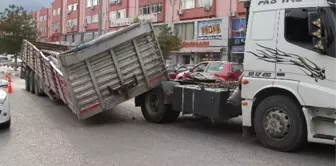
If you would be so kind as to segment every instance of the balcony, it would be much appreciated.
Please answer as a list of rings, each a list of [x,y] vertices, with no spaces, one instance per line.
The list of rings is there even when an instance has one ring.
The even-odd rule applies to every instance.
[[[216,0],[213,0],[211,5],[205,5],[202,7],[196,7],[188,9],[181,9],[177,11],[179,16],[180,21],[181,20],[198,19],[203,18],[207,18],[216,17]]]
[[[153,22],[158,22],[158,14],[154,13],[153,14],[141,15],[137,17],[141,20],[147,20]]]
[[[110,20],[110,27],[119,27],[131,25],[134,19],[135,18],[122,18],[120,19]]]

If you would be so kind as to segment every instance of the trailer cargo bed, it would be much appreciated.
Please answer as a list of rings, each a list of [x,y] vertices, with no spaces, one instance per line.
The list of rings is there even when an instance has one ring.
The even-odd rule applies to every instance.
[[[37,75],[42,81],[44,91],[52,92],[54,96],[59,98],[77,115],[79,119],[85,119],[103,111],[112,108],[118,104],[150,90],[158,85],[161,80],[168,80],[167,73],[160,47],[153,31],[153,28],[150,22],[146,22],[132,25],[122,30],[112,33],[105,34],[99,38],[72,49],[63,51],[55,56],[46,57],[47,51],[42,52],[38,48],[39,54],[33,53],[34,56],[25,56],[34,59],[25,58],[23,60],[25,64],[30,64],[29,69]],[[31,43],[27,42],[24,44],[35,46]],[[35,59],[43,59],[43,63]],[[39,46],[44,49],[47,48]]]

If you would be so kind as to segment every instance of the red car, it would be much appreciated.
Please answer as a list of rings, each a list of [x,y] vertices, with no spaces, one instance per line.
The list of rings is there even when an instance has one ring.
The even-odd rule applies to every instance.
[[[186,65],[179,65],[171,66],[167,66],[168,73],[169,79],[173,79],[172,80],[176,79],[176,77],[179,73],[187,71],[191,69],[194,65],[184,64]]]
[[[182,80],[186,78],[187,78],[187,73],[194,72],[204,72],[211,73],[218,77],[219,79],[223,80],[227,80],[238,81],[241,74],[242,74],[243,70],[243,64],[233,63],[235,62],[216,61],[212,61],[210,62],[202,62],[198,64],[188,71],[183,72],[178,74],[176,77],[177,80]]]

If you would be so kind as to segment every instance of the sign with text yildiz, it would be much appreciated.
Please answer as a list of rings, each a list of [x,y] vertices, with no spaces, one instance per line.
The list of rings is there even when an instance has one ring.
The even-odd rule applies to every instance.
[[[222,29],[223,23],[222,19],[218,19],[220,20],[213,20],[201,21],[197,22],[198,26],[197,24],[198,33],[197,40],[222,40],[223,38],[223,34]]]

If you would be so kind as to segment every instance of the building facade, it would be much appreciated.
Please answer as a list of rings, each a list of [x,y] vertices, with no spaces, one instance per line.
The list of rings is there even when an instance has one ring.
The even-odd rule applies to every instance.
[[[156,33],[159,33],[160,26],[167,23],[172,29],[182,40],[181,44],[182,49],[173,53],[171,58],[166,62],[175,64],[178,63],[194,64],[202,61],[213,60],[226,60],[231,40],[238,32],[232,30],[235,19],[245,15],[245,8],[235,0],[54,0],[49,8],[43,8],[39,11],[30,13],[35,21],[37,21],[37,27],[40,32],[40,40],[44,41],[73,43],[78,44],[92,39],[98,37],[99,27],[102,27],[102,33],[105,33],[122,29],[130,25],[137,18],[141,20],[149,20],[153,22]],[[101,11],[102,18],[101,22],[99,15]]]

